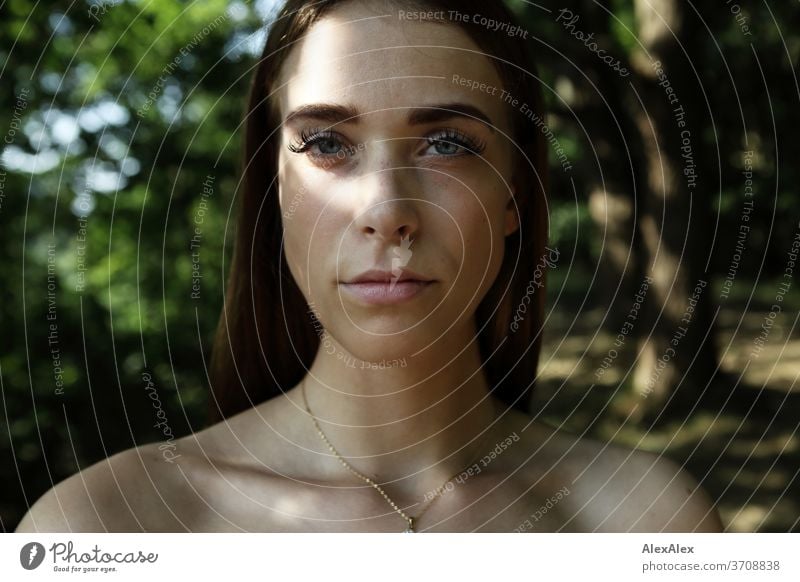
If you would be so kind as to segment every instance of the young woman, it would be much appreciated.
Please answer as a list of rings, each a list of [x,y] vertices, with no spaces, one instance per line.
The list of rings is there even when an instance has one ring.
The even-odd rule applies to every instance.
[[[120,453],[61,483],[35,504],[18,531],[254,531],[303,532],[720,531],[720,522],[702,489],[674,464],[659,457],[577,438],[539,423],[524,410],[535,379],[542,324],[543,280],[535,268],[547,251],[546,148],[533,120],[542,115],[538,77],[527,55],[532,43],[500,1],[289,0],[272,28],[254,78],[247,119],[244,183],[235,255],[214,354],[212,408],[219,423],[179,440],[166,457],[155,443]]]

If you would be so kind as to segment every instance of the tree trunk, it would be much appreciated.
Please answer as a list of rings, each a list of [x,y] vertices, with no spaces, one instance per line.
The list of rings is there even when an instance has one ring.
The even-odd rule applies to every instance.
[[[708,113],[689,59],[701,53],[692,48],[698,44],[701,32],[690,30],[682,0],[635,0],[638,35],[644,49],[632,57],[636,74],[635,86],[641,100],[634,117],[644,146],[646,185],[639,221],[646,273],[651,279],[644,311],[650,334],[640,340],[640,353],[634,376],[634,386],[639,395],[638,410],[642,413],[655,413],[671,400],[670,404],[685,404],[693,401],[704,390],[716,367],[717,357],[711,325],[714,306],[708,263],[711,251],[709,242],[714,223],[709,218],[715,176],[702,161],[702,133]]]
[[[640,169],[643,163],[637,127],[625,104],[625,95],[630,92],[629,77],[616,73],[582,42],[561,29],[556,34],[554,42],[567,58],[558,57],[548,66],[575,84],[572,99],[562,94],[567,106],[557,113],[569,124],[575,116],[580,122],[581,148],[586,153],[584,163],[576,171],[580,191],[588,197],[588,209],[600,240],[597,275],[592,284],[592,301],[606,309],[603,327],[614,334],[618,333],[630,310],[632,299],[638,288],[643,268],[638,241],[637,216]],[[599,48],[626,65],[628,57],[611,32],[611,15],[592,0],[583,0],[573,11],[580,19],[576,24],[578,29],[591,35]],[[636,348],[632,341],[627,347]]]

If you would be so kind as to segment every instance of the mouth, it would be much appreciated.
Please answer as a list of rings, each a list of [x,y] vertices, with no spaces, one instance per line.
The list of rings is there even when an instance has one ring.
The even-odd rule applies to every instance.
[[[353,278],[342,282],[346,285],[376,283],[392,283],[396,284],[408,282],[428,283],[433,282],[431,278],[419,274],[404,268],[395,271],[371,270],[365,272]]]
[[[387,271],[368,271],[348,281],[339,283],[340,288],[349,296],[358,301],[370,305],[393,305],[409,301],[419,296],[437,282],[427,277],[404,269],[399,273],[394,273]]]

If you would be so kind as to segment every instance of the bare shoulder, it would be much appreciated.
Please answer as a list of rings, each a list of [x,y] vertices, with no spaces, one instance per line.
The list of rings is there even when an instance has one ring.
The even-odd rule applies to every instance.
[[[710,498],[690,473],[675,462],[665,456],[583,438],[547,427],[540,429],[552,435],[551,455],[552,463],[556,464],[563,480],[568,481],[571,529],[583,531],[631,532],[722,532],[723,526]]]
[[[157,442],[122,451],[92,465],[57,484],[38,499],[23,518],[17,528],[16,532],[136,532],[163,529],[166,510],[163,506],[171,501],[164,496],[177,489],[174,485],[180,476],[173,463],[168,462]]]
[[[21,521],[16,532],[180,532],[201,529],[217,514],[217,507],[231,494],[230,485],[225,489],[226,477],[238,477],[254,463],[247,445],[260,442],[264,436],[253,419],[261,411],[251,410],[173,441],[148,444],[122,451],[90,466],[54,486],[35,502]]]

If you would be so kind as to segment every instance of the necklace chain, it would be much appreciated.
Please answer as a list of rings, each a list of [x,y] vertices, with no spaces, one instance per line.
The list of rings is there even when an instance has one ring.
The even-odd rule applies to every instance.
[[[473,464],[491,433],[491,428],[486,430],[484,437],[476,448],[478,452],[470,461],[465,468],[461,469],[446,480],[441,486],[434,490],[434,496],[425,502],[421,511],[415,516],[410,516],[400,508],[374,480],[364,475],[348,464],[332,444],[320,427],[316,417],[311,411],[307,399],[305,387],[305,379],[301,384],[301,390],[306,410],[309,414],[319,435],[333,454],[345,468],[374,488],[401,517],[406,520],[408,526],[405,533],[416,533],[415,527],[420,518],[430,507],[435,500],[439,498],[449,482]]]

